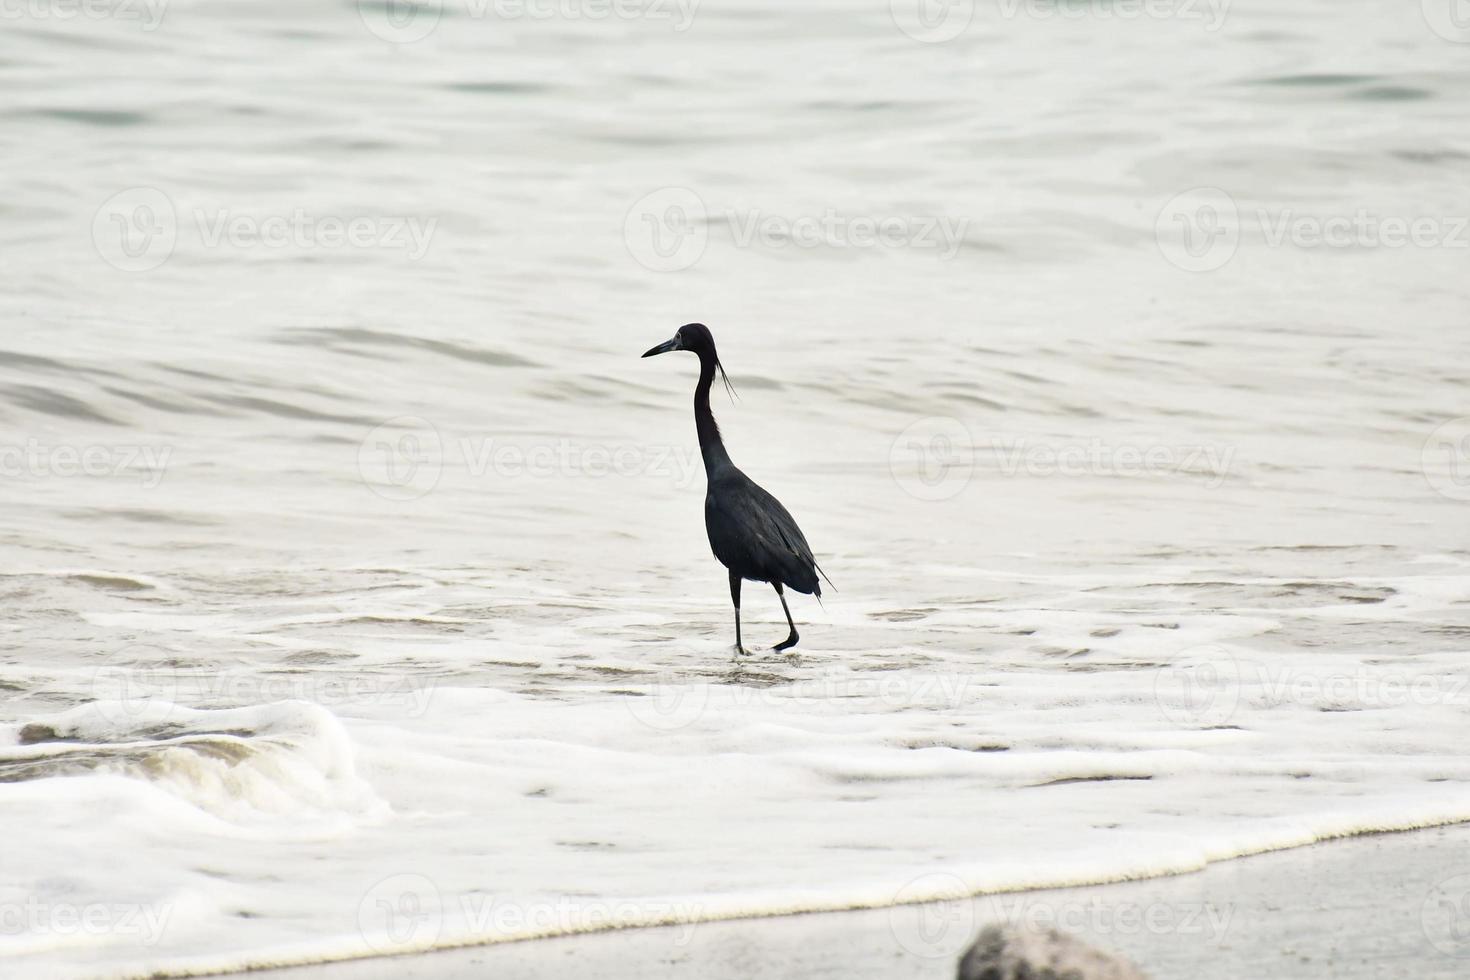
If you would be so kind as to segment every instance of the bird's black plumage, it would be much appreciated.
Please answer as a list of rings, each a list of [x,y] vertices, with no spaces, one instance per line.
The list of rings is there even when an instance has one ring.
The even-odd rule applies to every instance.
[[[730,570],[739,572],[744,579],[783,585],[803,594],[822,594],[811,549],[797,524],[783,505],[733,465],[709,480],[705,504],[706,526],[713,554]]]
[[[683,349],[698,354],[701,369],[694,400],[696,428],[707,477],[705,523],[713,555],[729,570],[731,595],[736,615],[736,645],[742,652],[740,618],[740,587],[742,579],[772,584],[781,601],[790,629],[789,638],[775,648],[780,651],[795,645],[799,638],[784,597],[783,586],[804,594],[821,595],[818,567],[805,537],[787,509],[771,494],[751,480],[730,459],[709,405],[709,394],[717,370],[729,387],[709,329],[700,323],[684,324],[672,339],[646,352],[643,357]]]

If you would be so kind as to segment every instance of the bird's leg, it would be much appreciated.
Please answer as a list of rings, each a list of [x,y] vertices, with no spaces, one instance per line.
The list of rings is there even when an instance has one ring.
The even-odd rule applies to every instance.
[[[745,653],[742,643],[741,636],[740,611],[741,579],[740,575],[732,570],[729,575],[731,597],[735,612],[736,648],[737,655]]]
[[[776,581],[774,587],[786,616],[790,630],[788,638],[774,648],[778,653],[796,645],[799,640],[799,635],[793,621],[786,602],[781,584]]]

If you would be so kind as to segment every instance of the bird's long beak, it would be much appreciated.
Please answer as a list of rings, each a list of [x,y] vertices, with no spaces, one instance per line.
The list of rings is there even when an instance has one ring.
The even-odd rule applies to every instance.
[[[679,349],[678,344],[678,338],[675,337],[646,351],[642,356],[644,358]]]

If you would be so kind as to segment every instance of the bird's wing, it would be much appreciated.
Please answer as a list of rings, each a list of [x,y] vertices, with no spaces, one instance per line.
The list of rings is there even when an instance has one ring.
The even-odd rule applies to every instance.
[[[768,519],[770,524],[786,548],[798,557],[807,562],[813,562],[812,552],[801,530],[787,509],[771,494],[751,481],[750,486],[759,503],[759,509]]]
[[[716,519],[711,526],[717,527],[722,517],[733,533],[729,544],[751,558],[755,565],[778,577],[786,584],[808,594],[816,590],[815,562],[810,547],[795,520],[777,499],[740,472],[708,497],[707,504]]]
[[[799,527],[789,512],[775,497],[751,480],[751,486],[757,494],[765,500],[773,516],[773,520],[784,543],[799,560],[812,569],[831,585],[831,581],[815,560],[812,550]],[[811,575],[811,589],[820,597],[820,589],[817,585],[815,575]],[[795,587],[799,583],[792,583]]]

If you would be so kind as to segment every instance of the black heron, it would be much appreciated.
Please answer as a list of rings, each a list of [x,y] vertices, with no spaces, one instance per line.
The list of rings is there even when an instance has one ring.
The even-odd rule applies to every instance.
[[[709,329],[700,322],[681,326],[673,338],[643,353],[642,358],[673,351],[690,351],[700,358],[700,374],[693,399],[696,428],[707,479],[705,521],[710,545],[715,556],[729,571],[730,592],[735,611],[736,653],[745,653],[741,640],[740,609],[742,580],[771,583],[777,593],[790,628],[789,637],[773,649],[783,651],[797,645],[799,635],[786,602],[783,587],[821,598],[818,573],[825,579],[800,528],[784,506],[733,464],[724,446],[719,428],[710,409],[709,394],[717,370],[728,389],[729,385]]]

